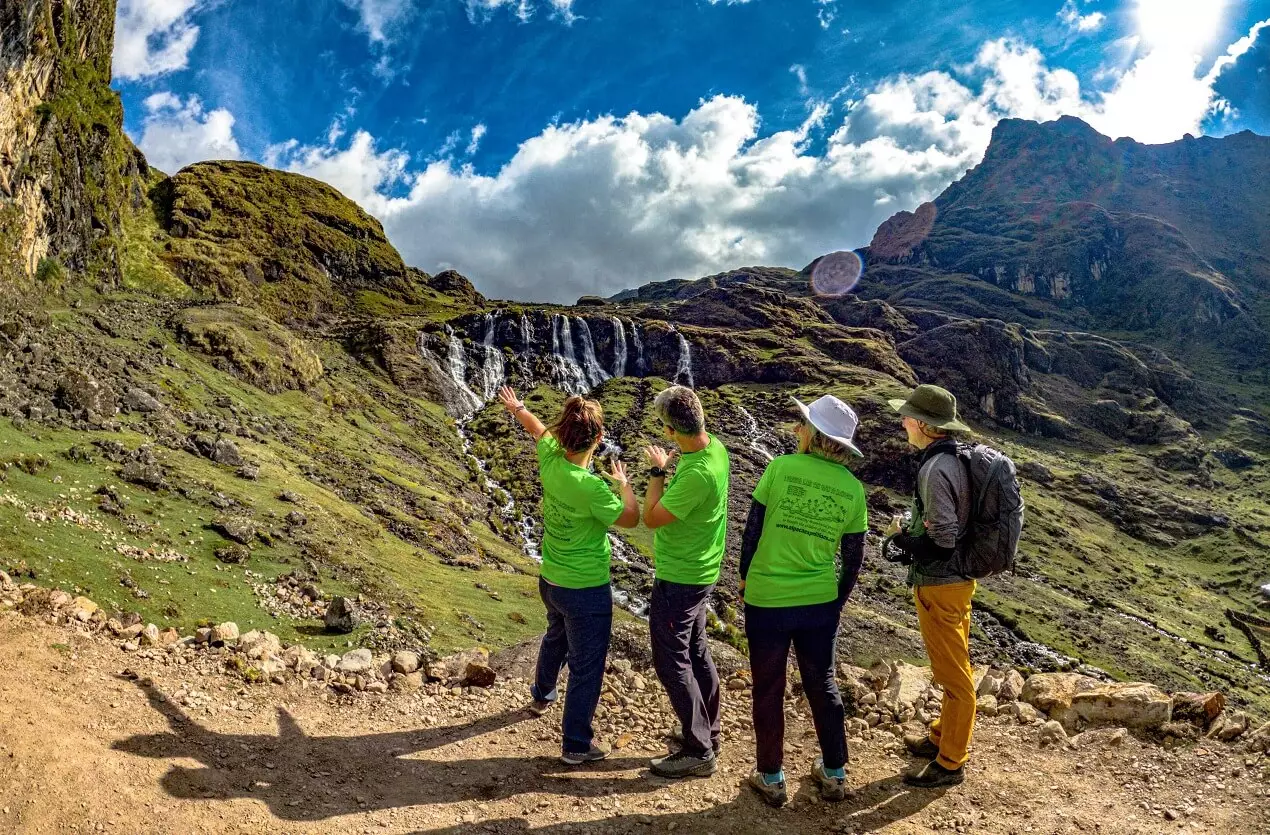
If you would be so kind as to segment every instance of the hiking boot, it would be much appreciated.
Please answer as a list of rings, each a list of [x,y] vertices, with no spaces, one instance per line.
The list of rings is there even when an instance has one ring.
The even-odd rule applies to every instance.
[[[954,770],[947,769],[936,761],[932,761],[919,771],[905,774],[902,781],[906,784],[918,788],[940,788],[953,786],[961,784],[965,780],[964,766]]]
[[[844,800],[846,796],[846,781],[845,776],[840,778],[829,775],[824,768],[823,758],[818,757],[813,768],[813,776],[818,786],[821,797],[826,801],[835,802]]]
[[[714,774],[717,768],[717,761],[713,753],[709,753],[703,756],[694,755],[681,750],[664,757],[654,759],[650,761],[650,767],[653,773],[659,776],[669,778],[702,777]]]
[[[786,804],[788,798],[785,779],[782,779],[774,783],[767,783],[762,774],[756,769],[751,774],[748,781],[750,786],[758,792],[766,804],[774,808],[779,808]]]
[[[601,747],[593,743],[590,749],[585,752],[564,752],[559,760],[567,765],[576,765],[603,760],[609,756],[610,750],[607,746]]]
[[[933,760],[939,756],[939,746],[926,735],[905,735],[903,741],[910,754],[923,759]]]
[[[554,701],[536,699],[525,708],[527,712],[536,717],[540,717],[550,710],[555,703]]]
[[[686,745],[686,740],[683,733],[681,724],[675,724],[670,735],[672,741],[682,747]],[[712,739],[712,748],[716,758],[721,752],[721,740],[718,736]]]

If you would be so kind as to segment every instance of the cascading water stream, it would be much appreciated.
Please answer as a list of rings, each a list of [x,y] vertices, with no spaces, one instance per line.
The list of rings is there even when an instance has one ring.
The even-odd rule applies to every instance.
[[[611,377],[600,365],[595,354],[593,340],[589,325],[584,318],[576,318],[578,336],[582,351],[582,368],[590,387],[596,387]]]
[[[577,361],[568,317],[557,313],[552,320],[551,364],[554,378],[552,382],[559,388],[570,394],[584,394],[591,388],[586,374]]]
[[[476,411],[483,401],[469,386],[466,380],[466,371],[467,359],[462,343],[452,328],[448,324],[445,328],[448,340],[448,352],[447,363],[449,375],[458,388],[462,403],[463,410],[468,413]]]
[[[622,377],[626,375],[626,370],[628,354],[627,349],[625,328],[620,318],[613,316],[612,321],[614,329],[614,352],[613,377]]]
[[[684,336],[676,330],[676,335],[679,346],[679,354],[678,365],[674,379],[675,384],[683,384],[690,388],[695,388],[693,377],[691,361],[691,349],[690,345]]]
[[[632,320],[632,341],[636,351],[635,374],[639,377],[643,377],[647,373],[647,369],[642,338],[640,334],[638,326]]]
[[[494,343],[496,332],[497,318],[492,314],[486,314],[484,318],[485,331],[482,343],[484,355],[483,361],[480,371],[483,401],[488,401],[494,397],[505,378],[505,365],[501,348],[496,347]]]
[[[748,437],[750,448],[766,460],[771,461],[775,456],[761,441],[761,434],[757,421],[749,411],[741,406],[736,406],[741,416],[744,429],[744,434]]]
[[[499,515],[505,521],[513,523],[519,533],[521,550],[531,558],[537,560],[541,559],[539,544],[536,533],[536,524],[531,516],[520,512],[511,493],[490,475],[488,463],[476,455],[468,420],[456,421],[456,428],[460,438],[464,456],[481,476],[483,488],[499,507]]]

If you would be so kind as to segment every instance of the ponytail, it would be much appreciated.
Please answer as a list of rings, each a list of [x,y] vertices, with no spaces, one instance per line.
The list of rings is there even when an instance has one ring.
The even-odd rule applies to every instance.
[[[604,427],[602,406],[598,402],[574,395],[567,399],[560,417],[548,429],[565,451],[571,454],[581,452],[590,448],[600,436]]]

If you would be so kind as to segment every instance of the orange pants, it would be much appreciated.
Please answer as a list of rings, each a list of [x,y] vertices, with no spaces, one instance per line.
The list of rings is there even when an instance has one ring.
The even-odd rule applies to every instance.
[[[971,602],[977,586],[973,580],[962,583],[916,587],[914,593],[920,629],[931,663],[933,680],[944,688],[941,717],[933,722],[930,729],[930,739],[941,748],[937,761],[947,769],[958,769],[967,762],[977,707],[976,694],[969,654]]]

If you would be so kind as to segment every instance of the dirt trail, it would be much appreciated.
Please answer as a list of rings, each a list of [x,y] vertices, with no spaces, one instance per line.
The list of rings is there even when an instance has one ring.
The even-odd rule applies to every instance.
[[[874,742],[853,743],[850,781],[856,794],[842,805],[817,802],[806,772],[816,746],[805,718],[790,722],[787,769],[797,796],[786,810],[768,810],[741,783],[753,759],[745,738],[727,740],[718,774],[706,780],[675,784],[649,777],[644,765],[651,751],[624,749],[596,768],[570,769],[555,761],[557,713],[535,720],[518,711],[525,689],[513,680],[475,695],[393,694],[347,702],[319,687],[245,687],[228,678],[128,656],[106,642],[11,614],[0,615],[0,832],[201,833],[205,832],[698,833],[841,832],[925,833],[938,830],[992,833],[1264,833],[1270,830],[1270,786],[1256,762],[1226,746],[1200,745],[1172,752],[1135,743],[1101,749],[1040,750],[1035,729],[992,719],[981,721],[970,780],[947,793],[907,791],[896,777],[908,763]],[[728,710],[739,716],[749,711],[746,695],[727,693]],[[131,665],[138,680],[119,674]]]

